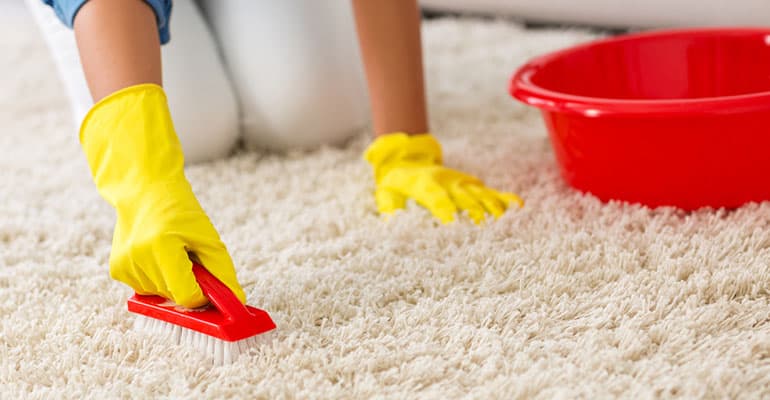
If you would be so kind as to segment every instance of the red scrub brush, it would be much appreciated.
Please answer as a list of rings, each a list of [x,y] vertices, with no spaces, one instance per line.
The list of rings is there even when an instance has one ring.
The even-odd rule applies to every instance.
[[[194,262],[192,270],[203,293],[210,301],[209,305],[196,309],[185,309],[159,296],[134,295],[128,301],[128,311],[142,315],[136,322],[136,328],[154,335],[169,337],[176,343],[198,348],[213,357],[216,365],[231,363],[240,355],[256,344],[257,335],[270,331],[276,327],[267,312],[241,303],[231,290],[203,267]]]

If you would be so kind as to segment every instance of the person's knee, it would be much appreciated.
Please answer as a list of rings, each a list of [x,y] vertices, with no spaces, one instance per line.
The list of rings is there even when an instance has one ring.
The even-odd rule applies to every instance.
[[[266,2],[209,0],[202,3],[211,27],[217,35],[222,53],[227,62],[241,106],[242,124],[246,142],[249,146],[277,149],[313,147],[323,143],[336,143],[348,137],[368,123],[368,99],[349,1],[309,2],[287,1]]]
[[[347,90],[342,90],[329,81],[319,80],[312,82],[303,82],[303,79],[293,79],[284,86],[287,90],[274,93],[262,93],[266,98],[253,108],[243,109],[243,127],[246,144],[251,147],[255,147],[282,150],[293,148],[307,148],[316,147],[322,144],[337,144],[357,133],[368,124],[369,118],[366,93],[363,87],[351,87]]]
[[[183,148],[186,164],[208,161],[226,157],[235,146],[240,136],[237,102],[223,73],[215,68],[203,68],[201,77],[196,79],[192,74],[180,71],[179,61],[184,59],[183,54],[170,54],[164,60],[164,69],[175,72],[167,75],[164,85],[167,93],[170,108],[177,133]],[[174,47],[165,47],[164,52],[174,53]]]
[[[226,157],[235,146],[239,138],[239,127],[237,110],[234,101],[223,101],[221,96],[190,98],[180,94],[176,91],[170,91],[168,94],[171,111],[177,133],[183,148],[186,164],[198,163]]]
[[[354,135],[367,125],[369,120],[368,98],[363,73],[356,59],[346,66],[334,65],[323,68],[323,63],[311,64],[315,68],[297,67],[289,67],[290,73],[273,71],[270,84],[258,84],[248,96],[249,101],[243,102],[243,127],[246,144],[250,146],[282,150],[290,148],[304,148],[315,147],[321,144],[336,144]]]
[[[171,35],[175,38],[162,48],[163,56],[164,83],[176,129],[184,151],[187,164],[211,160],[227,156],[239,139],[240,131],[238,116],[238,104],[223,65],[217,53],[215,43],[209,32],[201,15],[194,3],[185,1],[175,5],[176,20],[171,26]]]

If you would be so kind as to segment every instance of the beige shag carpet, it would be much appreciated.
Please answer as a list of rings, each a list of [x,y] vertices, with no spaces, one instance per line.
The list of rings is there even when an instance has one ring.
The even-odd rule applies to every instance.
[[[375,214],[370,169],[360,158],[366,135],[346,146],[288,155],[240,152],[229,159],[189,168],[189,179],[232,252],[250,302],[270,311],[280,328],[271,339],[233,365],[214,367],[201,354],[132,332],[133,317],[124,309],[130,290],[108,278],[107,266],[114,215],[93,189],[61,86],[40,36],[26,15],[4,13],[0,29],[0,398],[438,398],[757,398],[770,396],[770,203],[749,205],[734,211],[703,210],[693,213],[601,202],[563,185],[537,112],[511,101],[506,92],[509,74],[530,56],[592,38],[584,31],[526,30],[512,23],[462,19],[433,20],[425,23],[424,34],[432,121],[451,165],[479,175],[493,186],[517,192],[527,200],[526,207],[480,229],[466,220],[444,227],[415,205],[386,223]]]

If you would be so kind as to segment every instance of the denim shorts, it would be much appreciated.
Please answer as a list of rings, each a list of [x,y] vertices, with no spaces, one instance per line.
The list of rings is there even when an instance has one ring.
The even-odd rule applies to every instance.
[[[172,0],[144,0],[154,11],[155,14],[161,43],[164,44],[168,42],[170,38],[169,27],[169,23],[172,6]],[[46,4],[53,7],[59,19],[67,26],[72,28],[76,14],[79,10],[88,0],[41,0]]]

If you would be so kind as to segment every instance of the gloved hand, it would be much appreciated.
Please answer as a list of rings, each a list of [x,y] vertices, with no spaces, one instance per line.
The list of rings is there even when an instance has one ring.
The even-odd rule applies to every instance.
[[[161,87],[151,84],[144,84],[123,89],[103,99],[90,110],[81,127],[80,140],[98,191],[116,210],[117,216],[110,259],[110,276],[127,284],[139,294],[158,294],[184,307],[193,308],[204,305],[208,302],[202,293],[193,274],[188,252],[192,252],[207,269],[233,291],[241,301],[245,303],[245,295],[237,280],[232,260],[220,237],[194,195],[183,171],[183,153],[171,119],[165,94]]]
[[[416,202],[426,208],[437,218],[444,223],[452,222],[458,210],[465,210],[476,224],[481,223],[487,213],[497,217],[501,216],[510,205],[523,206],[523,202],[517,195],[496,191],[487,187],[477,178],[442,166],[441,146],[431,134],[423,134],[410,136],[404,133],[393,133],[378,137],[366,150],[364,157],[373,167],[376,184],[375,198],[379,211],[386,214],[405,207],[406,198],[414,198]]]

